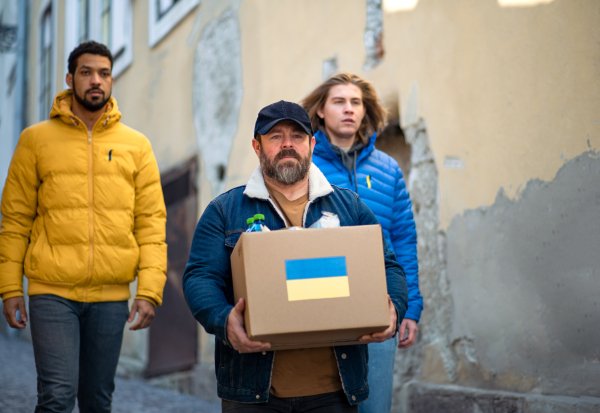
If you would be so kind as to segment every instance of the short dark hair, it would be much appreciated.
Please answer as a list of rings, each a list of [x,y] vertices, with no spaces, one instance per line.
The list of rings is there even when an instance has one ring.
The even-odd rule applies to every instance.
[[[109,59],[111,66],[111,71],[113,66],[113,57],[109,49],[105,45],[98,43],[94,41],[89,41],[79,44],[70,54],[68,60],[68,69],[69,73],[73,75],[77,68],[78,58],[82,55],[87,53],[106,57]]]

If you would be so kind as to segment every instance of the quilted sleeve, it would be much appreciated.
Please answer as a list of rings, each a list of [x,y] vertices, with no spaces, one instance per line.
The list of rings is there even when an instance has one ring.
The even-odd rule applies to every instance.
[[[163,291],[166,280],[167,254],[167,246],[165,242],[166,232],[166,209],[162,191],[158,166],[149,141],[145,140],[142,146],[135,183],[134,234],[140,249],[138,284],[136,299],[143,299],[157,305],[161,305]]]
[[[404,318],[412,319],[418,322],[420,318],[423,307],[423,299],[419,291],[418,270],[417,245],[417,236],[414,218],[412,211],[412,203],[410,199],[402,172],[400,168],[396,167],[395,175],[396,173],[392,224],[390,232],[392,244],[398,261],[405,270],[407,286],[408,286],[408,308]]]
[[[1,206],[0,237],[0,294],[3,300],[23,295],[23,273],[24,261],[30,239],[30,234],[36,214],[40,181],[37,170],[37,159],[30,132],[26,129],[21,135],[10,165],[2,196]]]
[[[398,260],[397,260],[393,251],[389,248],[382,230],[382,242],[384,250],[384,258],[386,270],[386,277],[388,293],[397,312],[397,330],[399,330],[401,321],[406,317],[408,296],[407,291],[407,283],[405,277],[405,272]],[[358,201],[358,205],[359,225],[365,225],[380,224],[374,214],[356,194]]]

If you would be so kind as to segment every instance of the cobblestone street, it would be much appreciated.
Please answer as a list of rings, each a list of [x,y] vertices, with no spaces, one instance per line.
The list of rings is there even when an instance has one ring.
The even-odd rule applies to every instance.
[[[27,342],[0,334],[0,413],[33,413],[36,402],[36,373],[32,345]],[[144,382],[116,378],[116,388],[113,398],[113,413],[162,413],[175,412],[180,413],[195,412],[206,413],[221,412],[220,405],[206,402],[197,398],[146,385]],[[77,406],[73,412],[79,412]]]

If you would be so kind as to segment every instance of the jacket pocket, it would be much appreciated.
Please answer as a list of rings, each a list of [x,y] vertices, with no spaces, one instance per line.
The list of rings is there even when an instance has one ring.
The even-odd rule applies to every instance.
[[[67,208],[65,209],[52,209],[48,211],[44,217],[44,226],[48,243],[53,246],[62,245],[69,245],[85,243],[89,242],[90,217],[88,208]]]
[[[41,259],[41,255],[42,245],[45,240],[47,243],[47,237],[45,227],[46,226],[42,225],[39,233],[29,252],[30,256],[30,267],[32,271],[37,272],[38,265]]]

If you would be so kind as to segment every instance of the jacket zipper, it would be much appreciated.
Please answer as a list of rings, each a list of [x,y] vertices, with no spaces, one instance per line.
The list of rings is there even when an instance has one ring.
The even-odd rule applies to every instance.
[[[94,242],[94,236],[93,225],[94,221],[93,196],[93,154],[92,135],[92,131],[88,131],[88,162],[89,166],[88,175],[89,197],[89,249],[88,278],[84,290],[84,302],[87,302],[88,289],[92,279],[93,273],[93,264]]]

